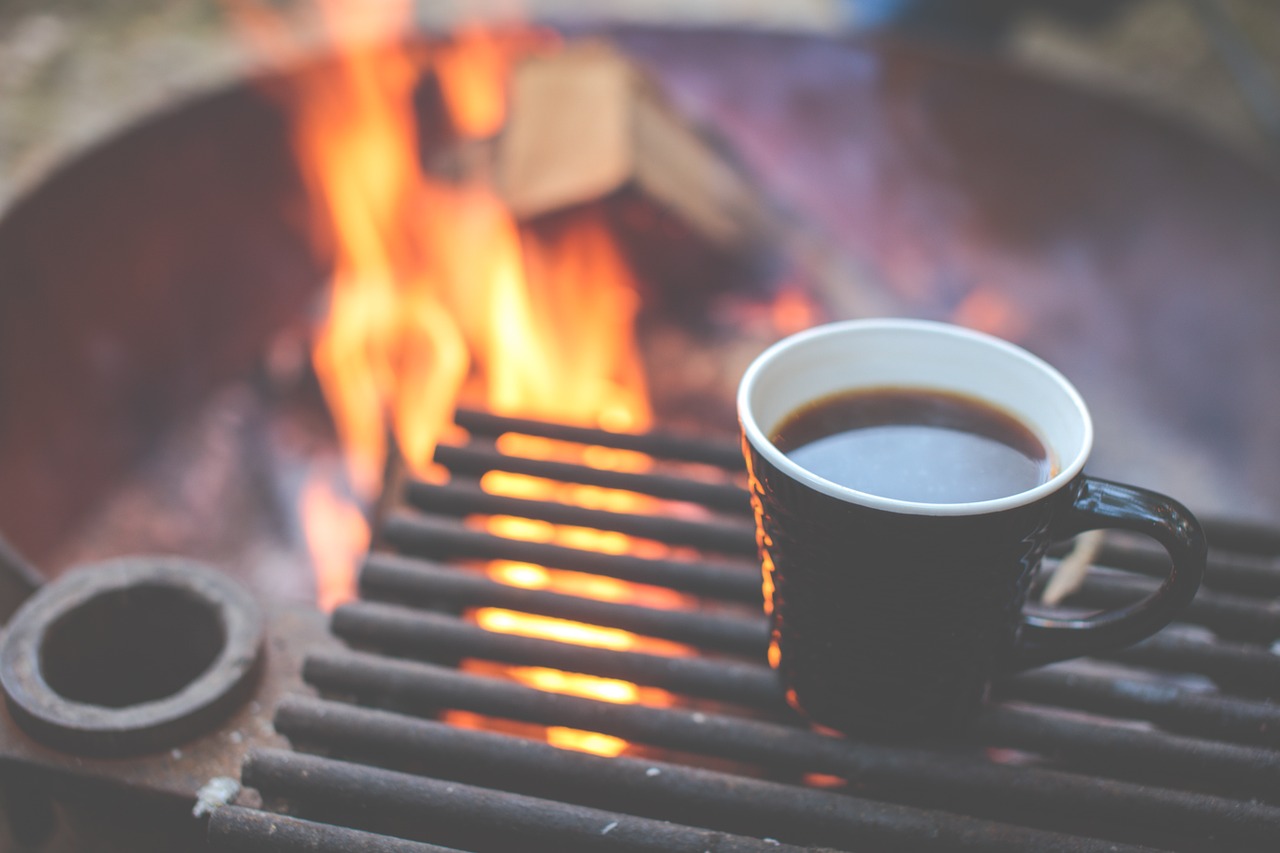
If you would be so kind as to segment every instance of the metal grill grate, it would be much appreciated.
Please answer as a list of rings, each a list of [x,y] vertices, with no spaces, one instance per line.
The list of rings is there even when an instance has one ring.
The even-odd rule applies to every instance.
[[[360,579],[362,600],[338,609],[330,627],[348,649],[310,655],[302,673],[319,696],[292,696],[279,706],[274,723],[295,749],[254,751],[243,766],[244,783],[261,791],[267,810],[224,807],[210,819],[210,841],[219,850],[475,850],[776,851],[812,846],[845,850],[1273,850],[1280,833],[1280,660],[1280,530],[1225,522],[1206,523],[1213,549],[1206,584],[1182,623],[1105,661],[1072,662],[1007,678],[967,742],[895,744],[846,739],[806,728],[788,712],[764,656],[766,640],[752,530],[736,446],[730,443],[619,435],[462,412],[458,421],[472,436],[466,447],[441,447],[437,459],[452,472],[445,486],[411,481],[404,490],[405,506],[384,521]],[[603,601],[499,583],[478,570],[479,560],[514,560],[667,588],[696,598],[697,606],[669,608]],[[589,647],[486,630],[463,616],[482,606],[607,626],[695,648],[693,657]],[[621,680],[674,693],[675,705],[618,704],[535,689],[457,662],[464,660],[541,667]],[[658,499],[643,512],[622,513],[489,494],[478,486],[481,475],[497,470],[636,492]],[[477,527],[476,517],[499,515],[608,530],[669,545],[663,557],[588,551],[560,544],[512,540]],[[1149,591],[1165,568],[1158,553],[1142,543],[1111,541],[1075,602],[1106,606]],[[493,440],[509,431],[651,455],[655,469],[635,474],[503,454]],[[627,739],[628,752],[614,759],[561,749],[529,736],[529,725],[569,727]],[[472,730],[440,721],[447,710],[499,720],[491,730]]]

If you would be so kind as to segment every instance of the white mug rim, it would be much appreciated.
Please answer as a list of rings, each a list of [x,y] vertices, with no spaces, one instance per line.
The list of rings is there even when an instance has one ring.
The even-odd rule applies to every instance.
[[[898,514],[940,516],[968,516],[999,512],[1032,504],[1056,492],[1081,473],[1092,447],[1093,437],[1092,419],[1082,397],[1066,377],[1051,365],[1023,348],[995,336],[949,323],[905,318],[879,318],[841,321],[820,325],[784,338],[770,346],[755,358],[744,373],[738,389],[737,406],[740,425],[746,439],[761,456],[784,474],[819,492],[848,503]],[[818,476],[794,462],[770,441],[757,421],[751,405],[756,383],[773,361],[797,347],[805,346],[822,337],[870,331],[897,331],[945,335],[969,340],[999,351],[1032,367],[1071,401],[1080,421],[1082,433],[1078,448],[1071,459],[1059,459],[1059,471],[1045,482],[1019,493],[989,500],[955,503],[929,503],[889,498],[847,487]]]

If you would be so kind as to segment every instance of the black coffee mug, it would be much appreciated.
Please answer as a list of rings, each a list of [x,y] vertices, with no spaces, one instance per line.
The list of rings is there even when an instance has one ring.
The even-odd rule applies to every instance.
[[[864,320],[830,324],[797,334],[772,346],[754,361],[742,378],[737,401],[764,575],[765,607],[771,621],[770,662],[779,672],[792,705],[815,722],[850,733],[943,733],[958,729],[976,713],[995,675],[1135,643],[1159,630],[1192,600],[1203,574],[1207,546],[1198,523],[1186,509],[1167,496],[1082,475],[1092,442],[1092,420],[1078,392],[1058,371],[1023,349],[993,337],[946,324],[909,320]],[[1054,464],[1048,480],[1017,494],[969,503],[924,503],[886,498],[837,484],[798,465],[771,441],[781,422],[807,405],[850,390],[886,388],[938,391],[979,399],[1019,420],[1043,443]],[[1023,613],[1029,585],[1049,544],[1098,528],[1121,528],[1151,536],[1173,558],[1168,578],[1152,596],[1128,606],[1080,618],[1053,618]]]

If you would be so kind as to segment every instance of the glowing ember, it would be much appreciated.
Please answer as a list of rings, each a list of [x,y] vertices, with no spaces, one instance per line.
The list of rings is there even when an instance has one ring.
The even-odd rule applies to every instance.
[[[594,732],[588,732],[562,727],[548,727],[545,733],[547,742],[554,746],[611,757],[619,755],[625,751],[628,744],[625,740],[612,736]]]
[[[821,318],[820,310],[809,296],[798,286],[789,286],[781,289],[770,307],[772,324],[780,335],[788,335],[801,331],[818,323]]]
[[[956,307],[950,321],[984,332],[1009,339],[1016,339],[1024,335],[1026,331],[1023,315],[1018,306],[999,293],[995,288],[980,286],[974,288]]]
[[[473,617],[477,624],[491,631],[555,640],[561,642],[627,651],[641,651],[677,656],[693,654],[690,648],[679,644],[639,635],[619,629],[598,626],[548,617],[539,617],[513,611],[494,608],[483,608],[476,611]]]

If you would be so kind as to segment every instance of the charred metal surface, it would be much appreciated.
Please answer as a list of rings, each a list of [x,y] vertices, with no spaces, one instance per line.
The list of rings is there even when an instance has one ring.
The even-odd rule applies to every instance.
[[[494,786],[502,773],[526,794],[580,796],[589,791],[596,806],[623,811],[644,802],[651,809],[734,831],[747,827],[762,837],[782,837],[802,827],[801,843],[828,846],[858,843],[876,850],[880,845],[947,844],[956,849],[1008,850],[1125,850],[1129,847],[897,806],[833,792],[656,761],[622,757],[614,759],[559,749],[544,743],[491,732],[463,730],[445,724],[299,696],[284,701],[276,719],[281,732],[297,742],[315,744],[396,767],[412,760],[444,770],[461,781]]]
[[[1207,676],[1226,688],[1250,695],[1267,694],[1269,685],[1280,683],[1280,657],[1263,645],[1201,638],[1171,631],[1167,631],[1132,646],[1107,653],[1105,658],[1142,667],[1171,670],[1178,669]]]
[[[39,831],[68,849],[126,853],[156,853],[200,849],[205,828],[190,815],[199,790],[214,777],[239,778],[239,766],[250,748],[284,744],[272,726],[272,713],[281,696],[304,689],[299,676],[303,653],[332,643],[320,615],[309,609],[272,609],[266,615],[261,673],[237,707],[227,709],[227,715],[174,744],[121,757],[94,756],[51,746],[30,736],[15,720],[7,703],[0,703],[0,787],[6,791],[5,802],[10,833]],[[242,792],[237,801],[248,806],[260,803],[252,792]],[[19,839],[7,839],[0,828],[0,849],[10,849]],[[44,823],[33,827],[32,817]]]
[[[868,742],[808,728],[788,710],[765,656],[767,634],[756,572],[750,562],[691,558],[685,546],[679,561],[601,554],[482,532],[483,507],[437,514],[403,509],[388,520],[382,542],[402,553],[372,553],[363,565],[360,600],[335,610],[330,630],[350,648],[309,654],[302,675],[322,698],[290,697],[277,709],[276,724],[301,754],[261,750],[248,757],[244,777],[275,807],[294,816],[410,840],[478,850],[504,849],[515,832],[550,849],[638,849],[612,833],[634,820],[667,822],[663,843],[682,850],[694,831],[846,850],[1266,850],[1280,832],[1279,668],[1266,630],[1212,636],[1217,620],[1200,618],[1227,600],[1266,613],[1273,601],[1247,591],[1276,583],[1262,568],[1273,556],[1244,546],[1272,541],[1258,525],[1212,524],[1219,546],[1211,558],[1224,580],[1185,621],[1104,661],[1078,661],[1008,677],[972,731],[959,741]],[[696,596],[673,608],[592,599],[566,592],[506,585],[484,574],[483,560],[508,560],[646,582]],[[466,618],[476,608],[493,608],[595,625],[682,644],[688,654],[599,647],[496,631]],[[502,667],[537,668],[632,683],[638,690],[634,701],[612,702],[518,684]],[[542,727],[575,729],[623,739],[630,745],[617,759],[586,755],[541,742]],[[1145,587],[1148,550],[1122,542],[1090,582]],[[645,505],[691,524],[720,521],[714,506],[690,515],[684,495]],[[491,456],[440,452],[474,476]],[[493,731],[473,731],[451,723],[457,713],[488,721]],[[589,845],[577,817],[584,808],[601,823]],[[529,469],[580,483],[579,470]],[[574,432],[588,444],[613,440],[607,433]],[[504,420],[486,415],[487,432],[504,432]],[[722,487],[732,488],[737,468],[724,466]],[[1242,583],[1232,567],[1250,567]],[[255,840],[266,829],[243,828]],[[506,513],[513,504],[485,506]]]
[[[587,852],[624,850],[639,853],[778,853],[801,853],[802,848],[772,840],[733,836],[721,832],[522,795],[493,788],[483,788],[347,762],[284,751],[262,750],[250,754],[243,771],[246,782],[268,793],[294,797],[323,812],[363,812],[361,820],[372,824],[411,821],[421,827],[482,826],[488,835],[522,849],[561,849]]]
[[[252,86],[236,87],[158,114],[79,157],[9,209],[0,225],[0,401],[0,524],[30,558],[41,564],[83,516],[156,444],[156,439],[222,384],[251,370],[274,334],[304,313],[326,268],[311,249],[304,225],[279,212],[303,204],[304,192],[289,148],[287,118],[268,96]]]
[[[1238,698],[1211,693],[1141,674],[1117,677],[1109,677],[1079,670],[1074,664],[1022,673],[1008,679],[996,689],[997,695],[1059,707],[1076,709],[1119,718],[1149,721],[1169,730],[1238,743],[1258,744],[1273,748],[1280,747],[1280,706],[1273,701]]]
[[[208,839],[220,848],[248,853],[457,853],[456,849],[427,844],[249,809],[234,806],[221,809],[210,818]]]
[[[1098,719],[1060,714],[1047,709],[1005,704],[991,707],[976,723],[975,736],[980,742],[1049,756],[1070,768],[1133,780],[1183,787],[1189,790],[1227,791],[1244,798],[1258,797],[1273,804],[1280,804],[1280,752],[1131,726],[1100,725]]]
[[[258,674],[263,638],[263,617],[256,601],[247,591],[209,567],[176,558],[129,558],[91,565],[69,572],[28,600],[10,622],[0,653],[0,677],[13,718],[32,736],[53,747],[80,754],[125,755],[170,747],[214,726],[244,699]]]

